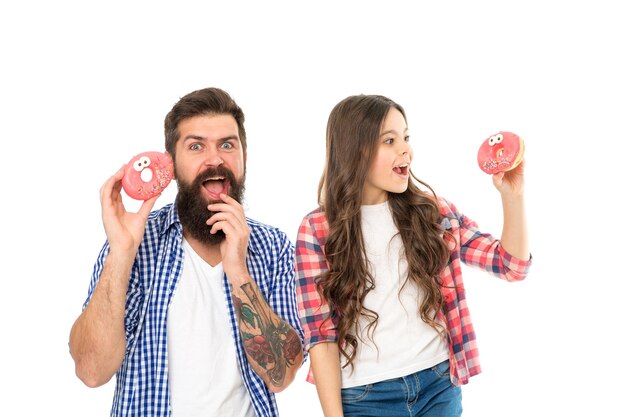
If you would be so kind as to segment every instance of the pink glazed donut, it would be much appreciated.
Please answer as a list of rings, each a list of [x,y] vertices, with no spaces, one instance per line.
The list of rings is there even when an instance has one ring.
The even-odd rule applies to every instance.
[[[161,193],[169,184],[173,178],[173,163],[171,158],[168,153],[154,152],[144,152],[135,156],[126,164],[124,175],[122,179],[122,186],[127,195],[136,200],[147,200]]]
[[[511,132],[501,131],[490,136],[483,142],[478,151],[477,160],[480,169],[489,174],[494,174],[499,172],[512,170],[519,165],[523,158],[525,147],[523,139]]]

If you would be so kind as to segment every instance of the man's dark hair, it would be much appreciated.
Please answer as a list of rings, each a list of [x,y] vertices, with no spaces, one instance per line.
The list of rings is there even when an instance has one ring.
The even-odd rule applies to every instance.
[[[243,151],[246,152],[246,135],[244,125],[244,114],[242,110],[227,92],[217,88],[206,88],[191,92],[180,99],[166,116],[164,124],[165,136],[165,149],[171,155],[173,160],[175,159],[176,144],[180,136],[178,128],[180,122],[189,118],[202,115],[210,115],[231,114],[237,123],[239,136]]]

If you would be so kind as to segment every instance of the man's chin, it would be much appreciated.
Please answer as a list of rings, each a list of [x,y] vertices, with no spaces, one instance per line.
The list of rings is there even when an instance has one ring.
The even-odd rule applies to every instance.
[[[217,195],[206,188],[202,184],[202,178],[198,178],[192,184],[188,184],[182,181],[178,181],[179,192],[176,198],[176,203],[178,207],[178,213],[184,232],[192,238],[204,244],[211,245],[219,244],[225,239],[225,235],[221,230],[212,235],[210,232],[211,227],[205,223],[215,213],[207,209],[210,204],[223,203],[223,200]],[[222,190],[229,193],[227,194],[240,203],[243,197],[244,186],[243,181],[239,183],[232,181]]]
[[[199,230],[192,228],[185,228],[187,233],[194,239],[199,241],[203,244],[212,246],[217,245],[224,241],[225,237],[226,237],[223,231],[219,230],[215,234],[211,234],[208,230],[209,226],[207,224],[207,230]]]

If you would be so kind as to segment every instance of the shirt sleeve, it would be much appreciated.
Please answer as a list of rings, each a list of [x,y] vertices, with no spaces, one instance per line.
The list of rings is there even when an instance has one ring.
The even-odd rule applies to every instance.
[[[141,287],[138,272],[137,262],[136,260],[132,268],[126,297],[125,314],[125,321],[126,347],[131,346],[135,335],[135,331],[137,324],[137,319],[141,303],[142,295]],[[83,305],[83,310],[86,308],[92,297],[103,270],[105,262],[109,252],[109,245],[106,241],[99,254],[94,266],[86,300]]]
[[[496,239],[491,235],[480,231],[477,224],[468,217],[458,211],[456,207],[451,203],[447,203],[452,211],[453,219],[458,220],[459,224],[461,261],[468,265],[485,271],[499,278],[509,281],[519,281],[524,279],[528,274],[529,269],[532,262],[532,257],[528,260],[524,260],[517,258],[510,254],[503,248],[498,239]]]
[[[330,318],[329,307],[319,294],[316,287],[316,280],[328,270],[328,265],[316,232],[322,229],[322,224],[326,222],[322,215],[318,217],[306,216],[299,227],[296,245],[296,290],[301,321],[304,333],[305,348],[307,351],[314,345],[321,342],[337,342],[336,325]]]
[[[303,333],[299,318],[295,289],[294,258],[294,246],[283,232],[279,232],[277,260],[275,268],[275,283],[273,293],[270,299],[270,305],[274,312],[293,327],[298,333],[301,340],[303,340]]]

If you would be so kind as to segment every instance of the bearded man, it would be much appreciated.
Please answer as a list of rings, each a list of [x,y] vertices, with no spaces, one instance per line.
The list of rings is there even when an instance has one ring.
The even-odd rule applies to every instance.
[[[298,317],[294,278],[294,247],[284,233],[275,228],[247,218],[241,205],[244,188],[247,153],[243,111],[225,91],[215,88],[193,91],[179,100],[165,118],[165,147],[174,162],[175,177],[179,188],[175,203],[151,212],[158,196],[145,201],[137,213],[128,212],[123,205],[121,190],[123,167],[104,183],[100,191],[103,222],[107,240],[96,262],[83,310],[71,329],[69,346],[78,377],[89,387],[101,386],[117,375],[111,416],[202,416],[278,417],[274,393],[281,391],[290,384],[303,361],[302,330]]]

